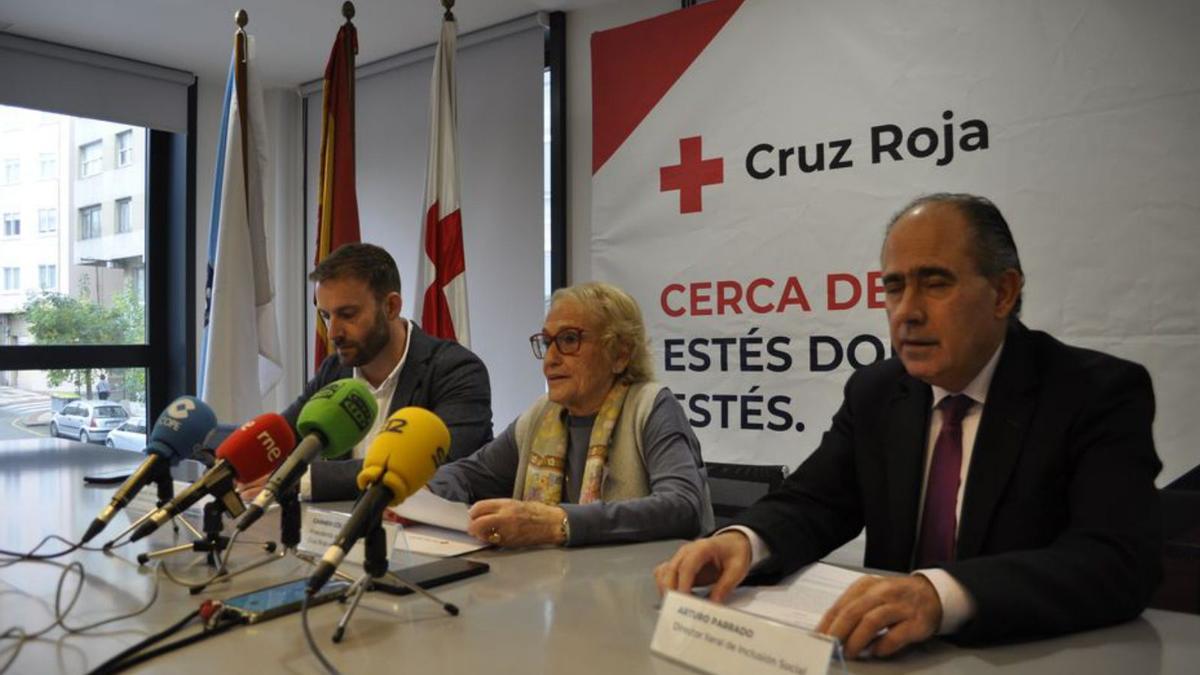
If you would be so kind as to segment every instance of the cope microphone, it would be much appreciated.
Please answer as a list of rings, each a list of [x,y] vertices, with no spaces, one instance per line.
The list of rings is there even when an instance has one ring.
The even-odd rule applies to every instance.
[[[130,541],[136,541],[150,534],[167,521],[186,510],[206,495],[213,495],[221,500],[232,516],[240,515],[245,509],[234,487],[234,481],[248,482],[262,477],[280,464],[295,446],[294,435],[286,419],[276,413],[267,413],[254,418],[235,431],[216,449],[216,464],[194,483],[165,505],[154,512],[132,535]]]
[[[243,531],[258,520],[278,495],[296,484],[318,453],[326,459],[335,459],[347,453],[360,442],[374,423],[378,408],[374,397],[361,381],[347,378],[333,382],[316,392],[302,408],[297,420],[297,427],[303,438],[285,462],[274,471],[267,483],[251,504],[236,525],[236,531]]]
[[[369,530],[380,523],[383,510],[388,506],[398,504],[425,484],[447,457],[450,440],[449,430],[437,415],[423,408],[407,407],[398,410],[389,417],[383,429],[370,446],[357,480],[360,490],[365,490],[334,542],[329,548],[308,581],[307,592],[313,595],[327,582],[352,546]]]
[[[192,396],[183,396],[170,403],[156,421],[143,452],[148,456],[114,494],[110,502],[93,521],[82,538],[81,543],[86,543],[100,533],[117,513],[122,509],[147,485],[162,476],[164,472],[184,459],[190,458],[201,445],[205,437],[217,424],[216,416],[210,407],[202,401]]]

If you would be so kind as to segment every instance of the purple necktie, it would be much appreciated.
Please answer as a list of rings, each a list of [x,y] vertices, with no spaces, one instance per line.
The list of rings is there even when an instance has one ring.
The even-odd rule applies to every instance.
[[[919,569],[954,560],[956,533],[956,505],[962,465],[962,420],[974,401],[965,395],[953,395],[943,399],[938,406],[942,413],[942,425],[935,443],[928,476],[920,534],[917,564]]]

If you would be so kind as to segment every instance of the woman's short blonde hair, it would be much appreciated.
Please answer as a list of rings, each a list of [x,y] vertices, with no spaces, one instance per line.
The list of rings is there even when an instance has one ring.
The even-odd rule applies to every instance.
[[[622,352],[629,351],[629,361],[627,367],[619,376],[620,381],[630,384],[634,384],[653,380],[654,375],[642,313],[636,300],[620,288],[604,282],[588,282],[558,289],[551,298],[551,306],[564,299],[574,300],[587,312],[591,314],[600,328],[600,341],[609,357],[614,360],[618,359]]]

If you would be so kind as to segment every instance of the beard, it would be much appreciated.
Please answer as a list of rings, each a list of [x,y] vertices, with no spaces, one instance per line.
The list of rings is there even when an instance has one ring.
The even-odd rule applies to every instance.
[[[361,342],[350,340],[343,340],[334,344],[339,348],[338,357],[341,365],[347,367],[360,367],[373,361],[388,344],[391,338],[386,316],[382,308],[376,312],[375,320],[370,329]],[[344,355],[340,348],[348,348],[354,350],[348,355]]]

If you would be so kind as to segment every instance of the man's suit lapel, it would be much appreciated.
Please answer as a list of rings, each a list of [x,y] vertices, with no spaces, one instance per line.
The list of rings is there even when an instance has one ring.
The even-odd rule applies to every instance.
[[[906,569],[911,566],[911,556],[916,535],[916,525],[923,472],[927,428],[932,396],[930,387],[906,375],[902,375],[890,404],[887,420],[887,434],[883,439],[886,457],[888,496],[890,511],[888,561],[885,566],[891,569]]]
[[[408,321],[408,328],[411,333],[408,352],[405,358],[405,363],[399,375],[396,387],[387,414],[389,416],[398,409],[413,404],[415,393],[421,385],[428,370],[428,363],[432,357],[433,349],[433,341],[412,321]]]
[[[1008,484],[1022,450],[1023,440],[1036,404],[1035,393],[1038,377],[1030,349],[1027,329],[1018,324],[1009,329],[1003,351],[992,381],[976,437],[960,517],[957,544],[957,556],[962,559],[979,555],[985,541],[991,517]]]

